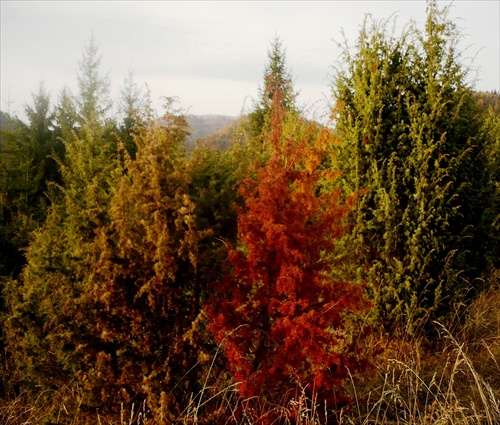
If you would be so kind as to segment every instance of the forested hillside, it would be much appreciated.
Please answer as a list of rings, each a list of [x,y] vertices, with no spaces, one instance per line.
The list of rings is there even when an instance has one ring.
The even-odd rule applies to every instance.
[[[0,175],[0,424],[306,424],[500,424],[500,94],[474,91],[456,45],[462,33],[435,1],[428,1],[425,27],[409,22],[398,39],[389,32],[396,17],[380,22],[365,18],[353,48],[343,48],[331,80],[331,120],[325,125],[306,119],[298,101],[283,41],[276,37],[267,50],[262,81],[252,111],[240,117],[186,116],[176,99],[165,97],[163,110],[155,112],[148,94],[141,91],[130,72],[114,105],[110,96],[110,78],[101,70],[101,53],[93,36],[86,43],[77,69],[78,92],[63,89],[54,101],[41,82],[26,107],[26,120],[1,112]]]
[[[189,124],[192,130],[188,139],[194,143],[198,139],[206,137],[221,130],[236,121],[236,117],[232,117],[220,115],[188,115],[187,118]]]

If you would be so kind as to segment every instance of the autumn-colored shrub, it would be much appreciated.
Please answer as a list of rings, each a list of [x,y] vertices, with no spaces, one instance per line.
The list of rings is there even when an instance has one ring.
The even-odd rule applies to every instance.
[[[342,382],[349,370],[355,371],[362,366],[351,355],[355,345],[345,331],[347,312],[360,313],[367,305],[359,288],[331,277],[332,265],[325,255],[335,249],[335,241],[343,232],[341,221],[349,209],[349,205],[340,203],[340,193],[336,191],[325,192],[322,187],[322,181],[334,177],[333,173],[322,169],[321,162],[329,141],[329,131],[314,131],[313,127],[301,123],[294,114],[287,114],[283,108],[275,108],[272,119],[272,129],[265,139],[271,148],[271,157],[264,166],[258,168],[258,178],[246,178],[240,188],[240,193],[245,199],[245,207],[238,210],[238,245],[228,253],[231,265],[224,278],[216,286],[217,292],[205,306],[211,320],[210,329],[224,349],[230,369],[239,386],[240,395],[248,397],[262,395],[268,400],[275,401],[292,397],[296,388],[304,388],[332,406],[344,402],[341,393]]]
[[[95,249],[99,254],[89,273],[89,289],[83,301],[91,305],[97,319],[91,326],[92,339],[81,342],[78,351],[86,367],[79,372],[80,381],[106,406],[137,403],[147,400],[147,406],[158,421],[173,421],[189,400],[190,395],[198,393],[200,366],[205,350],[200,342],[203,326],[200,305],[201,279],[197,272],[199,242],[208,232],[197,231],[193,203],[188,195],[189,177],[186,158],[182,152],[182,146],[188,133],[186,118],[169,108],[162,119],[162,126],[158,126],[152,121],[139,130],[135,140],[137,147],[135,161],[125,154],[125,170],[111,199],[109,224],[97,230]]]

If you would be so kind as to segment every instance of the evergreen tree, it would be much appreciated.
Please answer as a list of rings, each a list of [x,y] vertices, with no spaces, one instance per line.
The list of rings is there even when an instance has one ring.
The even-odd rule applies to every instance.
[[[28,194],[32,191],[31,182],[26,180],[34,171],[33,167],[32,148],[27,137],[28,130],[26,125],[18,119],[2,113],[3,128],[1,133],[0,156],[0,194],[1,198],[0,207],[0,274],[7,276],[18,273],[23,263],[22,255],[20,249],[24,244],[18,240],[26,207]]]
[[[77,114],[70,90],[65,86],[60,93],[58,103],[55,110],[56,126],[56,135],[59,140],[68,140],[72,138],[77,128]],[[62,162],[64,159],[64,142],[63,144],[62,154],[59,158]]]
[[[492,102],[483,113],[481,135],[486,141],[486,152],[489,180],[492,192],[491,196],[492,200],[490,210],[484,212],[488,222],[492,223],[490,255],[490,263],[497,271],[500,267],[500,106],[500,97],[497,93],[496,98],[496,102]]]
[[[370,281],[381,321],[386,324],[407,325],[406,331],[413,332],[425,319],[442,317],[451,311],[467,290],[476,287],[479,281],[475,280],[485,270],[489,229],[482,213],[487,209],[489,200],[483,141],[478,132],[479,128],[471,90],[466,83],[466,70],[462,67],[456,46],[459,35],[454,24],[447,19],[447,9],[439,10],[435,2],[429,2],[425,31],[419,32],[414,25],[407,26],[400,38],[388,34],[386,29],[390,21],[371,24],[366,20],[360,34],[354,55],[345,48],[343,58],[348,68],[339,70],[334,83],[334,94],[337,104],[334,114],[337,129],[344,144],[339,148],[338,165],[343,170],[342,187],[349,193],[359,193],[358,201],[351,217],[353,224],[348,251],[356,253],[358,279]]]
[[[280,101],[287,110],[295,110],[296,93],[294,91],[292,78],[291,74],[287,68],[286,59],[286,53],[280,39],[276,37],[271,44],[268,54],[268,61],[265,67],[263,87],[259,88],[259,99],[253,110],[249,115],[248,127],[251,136],[257,137],[261,137],[264,130],[270,130],[270,118],[273,107],[274,94],[279,90],[282,94]]]
[[[30,139],[34,140],[35,145],[39,147],[37,150],[37,161],[43,165],[43,174],[40,183],[39,194],[41,197],[43,191],[47,191],[50,183],[61,183],[61,176],[59,172],[56,159],[63,156],[63,144],[61,140],[56,137],[55,112],[50,107],[50,97],[46,90],[43,82],[41,82],[37,90],[33,95],[33,105],[26,105],[26,111],[30,134]]]
[[[118,159],[115,142],[111,138],[110,128],[104,125],[102,114],[103,108],[98,97],[93,97],[91,89],[81,85],[81,90],[85,116],[78,113],[68,92],[63,92],[58,110],[61,137],[64,147],[64,161],[57,159],[62,182],[47,192],[51,202],[44,225],[33,232],[33,238],[26,251],[26,264],[18,280],[11,280],[7,283],[4,294],[9,310],[5,325],[8,342],[7,349],[17,372],[16,380],[35,392],[40,388],[61,388],[73,382],[78,375],[82,359],[77,349],[83,338],[91,338],[90,325],[94,312],[87,307],[84,296],[89,290],[89,281],[96,254],[94,247],[97,230],[108,223],[110,192],[122,172]],[[90,61],[86,69],[90,69],[98,62]],[[91,75],[99,75],[96,69]]]
[[[106,128],[105,136],[110,143],[117,142],[111,134],[115,129],[115,122],[107,115],[113,106],[109,95],[110,87],[110,80],[109,75],[103,75],[100,68],[102,60],[102,55],[99,50],[93,31],[88,42],[84,44],[81,58],[78,64],[79,69],[77,75],[78,93],[75,97],[67,87],[62,90],[56,110],[58,136],[64,140],[68,141],[86,125],[87,130],[95,126]]]
[[[47,206],[46,194],[48,182],[59,180],[56,165],[51,155],[58,147],[53,128],[53,115],[50,109],[50,97],[41,81],[36,92],[32,93],[33,104],[24,106],[29,123],[23,123],[18,119],[5,116],[7,124],[2,130],[1,157],[1,191],[3,199],[1,209],[2,243],[0,267],[7,276],[11,274],[15,276],[19,273],[24,262],[22,251],[28,244],[30,231],[42,223],[45,217]]]
[[[86,301],[96,317],[91,325],[93,339],[81,341],[79,351],[83,357],[85,366],[82,370],[84,388],[92,395],[92,400],[103,409],[115,408],[119,410],[120,403],[139,403],[145,400],[154,417],[173,422],[189,402],[189,396],[201,392],[201,367],[197,364],[204,354],[204,338],[200,330],[200,304],[202,287],[198,271],[199,255],[199,242],[206,234],[196,228],[195,206],[189,195],[190,176],[187,159],[182,150],[188,134],[188,125],[185,117],[176,113],[169,103],[167,111],[162,118],[162,127],[156,124],[157,120],[151,118],[145,126],[139,128],[135,139],[137,150],[135,161],[125,153],[125,169],[111,200],[109,223],[100,228],[95,242],[96,262],[91,266],[92,274]]]
[[[120,92],[119,105],[119,111],[122,116],[121,122],[119,126],[120,137],[129,155],[134,159],[137,148],[134,139],[134,134],[137,134],[139,127],[145,124],[147,120],[148,110],[150,107],[149,93],[146,95],[143,94],[134,79],[134,75],[133,70],[129,69]]]
[[[55,190],[50,194],[51,204],[45,224],[33,233],[33,239],[26,251],[26,265],[17,281],[9,281],[5,293],[10,310],[6,325],[9,344],[8,348],[22,384],[34,390],[38,385],[42,388],[62,387],[74,380],[78,362],[76,351],[78,339],[87,335],[85,330],[92,315],[79,300],[86,291],[94,253],[93,249],[96,232],[107,220],[110,186],[116,178],[112,173],[119,168],[109,144],[103,144],[100,138],[102,132],[95,128],[87,130],[85,125],[82,129],[87,138],[75,138],[66,144],[66,164],[61,165],[63,184],[62,190]]]
[[[189,194],[195,205],[195,212],[198,229],[211,229],[212,235],[201,242],[200,254],[203,258],[199,263],[200,273],[204,278],[206,285],[203,289],[206,294],[209,290],[209,283],[217,280],[222,268],[222,264],[227,258],[227,244],[236,242],[237,222],[235,206],[241,203],[241,199],[237,194],[236,185],[243,177],[245,170],[249,165],[249,158],[234,144],[227,150],[223,151],[215,150],[209,146],[196,146],[189,160],[190,177]]]
[[[110,85],[110,79],[108,75],[101,75],[100,68],[102,58],[93,32],[92,31],[89,41],[84,47],[79,65],[78,81],[79,95],[76,102],[80,124],[87,121],[96,120],[100,125],[104,123],[106,116],[112,105],[109,95]]]

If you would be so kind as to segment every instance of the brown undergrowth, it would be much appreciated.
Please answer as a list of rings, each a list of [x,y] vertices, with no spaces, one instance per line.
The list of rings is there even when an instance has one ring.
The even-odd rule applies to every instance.
[[[202,394],[192,396],[182,415],[174,422],[180,424],[240,424],[255,425],[263,423],[271,411],[281,424],[305,425],[334,423],[358,425],[389,425],[398,424],[421,425],[494,425],[500,422],[500,286],[498,285],[482,293],[470,306],[458,324],[445,325],[435,323],[439,337],[430,342],[424,338],[395,339],[388,336],[373,338],[372,345],[385,348],[375,359],[373,372],[351,378],[346,385],[353,402],[339,411],[333,411],[307,396],[303,388],[297,388],[294,398],[285,405],[269,405],[262,399],[242,399],[238,397],[237,385],[226,378],[216,379],[208,374],[217,374],[216,370],[209,369]],[[101,415],[99,411],[85,411],[80,407],[78,388],[66,388],[41,392],[34,398],[23,392],[16,394],[13,388],[8,388],[8,379],[4,376],[5,395],[0,401],[0,423],[7,425],[55,424],[82,425],[92,424],[113,425],[155,425],[162,422],[152,416],[145,402],[139,405],[122,406],[119,414],[112,418]]]

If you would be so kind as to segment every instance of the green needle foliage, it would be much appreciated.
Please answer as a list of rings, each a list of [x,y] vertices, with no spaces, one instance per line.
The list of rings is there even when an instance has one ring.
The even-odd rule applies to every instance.
[[[86,328],[93,315],[81,305],[80,297],[87,291],[87,277],[94,254],[93,247],[96,229],[103,225],[107,219],[106,207],[108,203],[112,172],[117,169],[116,157],[108,144],[102,142],[102,129],[94,127],[89,123],[82,128],[82,135],[66,142],[66,163],[61,168],[64,186],[61,190],[53,193],[47,219],[42,227],[34,232],[32,241],[26,252],[27,264],[17,281],[10,281],[6,288],[6,292],[10,313],[7,325],[9,344],[8,349],[19,372],[19,379],[29,386],[60,387],[68,384],[74,377],[76,366],[75,349],[80,339],[86,337]]]
[[[31,242],[26,251],[26,265],[17,280],[10,280],[5,287],[4,295],[9,313],[6,321],[7,349],[17,373],[13,378],[35,392],[40,388],[61,388],[73,381],[78,370],[78,345],[89,336],[87,329],[94,315],[82,301],[82,295],[88,291],[88,272],[95,261],[94,243],[97,229],[107,224],[111,187],[121,173],[116,147],[116,141],[111,140],[109,127],[104,125],[97,110],[88,114],[80,121],[67,121],[68,126],[61,129],[65,154],[64,161],[59,158],[59,168],[62,184],[49,186],[48,196],[51,202],[44,225],[33,232]],[[66,109],[67,117],[84,116],[82,111],[76,110],[67,92],[62,98],[63,103],[70,108]],[[80,95],[83,100],[89,91],[82,85]],[[92,61],[90,68],[99,64]],[[99,73],[93,68],[93,74]]]
[[[107,114],[111,108],[112,103],[109,97],[110,83],[110,79],[108,75],[102,75],[100,72],[100,66],[102,59],[93,31],[87,44],[85,44],[79,64],[78,83],[79,91],[79,95],[75,100],[78,112],[78,122],[82,123],[94,119],[102,123],[105,119]]]
[[[342,56],[347,67],[338,71],[333,87],[337,103],[334,113],[336,127],[343,144],[339,149],[337,161],[343,172],[342,187],[349,193],[362,191],[351,217],[353,227],[349,239],[349,251],[357,254],[356,278],[370,282],[380,321],[387,325],[394,324],[412,333],[426,320],[446,316],[467,291],[478,286],[478,279],[485,269],[490,229],[483,215],[488,208],[490,198],[483,142],[471,89],[466,83],[467,71],[462,65],[457,46],[459,34],[454,24],[447,19],[447,9],[438,10],[435,2],[429,2],[425,30],[421,32],[411,23],[398,38],[389,34],[386,27],[393,21],[379,22],[365,21],[353,54],[346,47]]]
[[[264,86],[259,89],[259,98],[253,110],[249,115],[248,126],[250,135],[258,138],[262,138],[263,133],[271,130],[271,123],[270,118],[275,107],[273,101],[275,93],[279,91],[281,95],[282,106],[288,110],[296,110],[296,94],[294,90],[292,76],[287,67],[285,50],[280,39],[276,37],[271,44],[268,54],[268,60],[264,72]]]
[[[2,118],[5,122],[0,137],[0,275],[11,276],[17,276],[25,262],[21,251],[29,244],[29,233],[44,222],[47,211],[47,200],[45,194],[48,188],[48,182],[60,180],[56,162],[51,158],[52,154],[61,152],[61,145],[56,139],[53,127],[54,117],[50,107],[50,97],[42,81],[32,96],[32,104],[24,106],[28,120],[27,125],[15,118],[2,113]]]
[[[494,268],[500,269],[500,96],[496,93],[483,93],[482,95],[488,98],[496,99],[496,103],[492,102],[492,104],[486,107],[483,112],[481,135],[486,141],[486,155],[488,159],[488,168],[490,183],[492,194],[490,210],[485,212],[485,216],[487,220],[491,220],[493,224],[493,229],[491,232],[490,260]],[[481,105],[481,98],[478,103]]]

